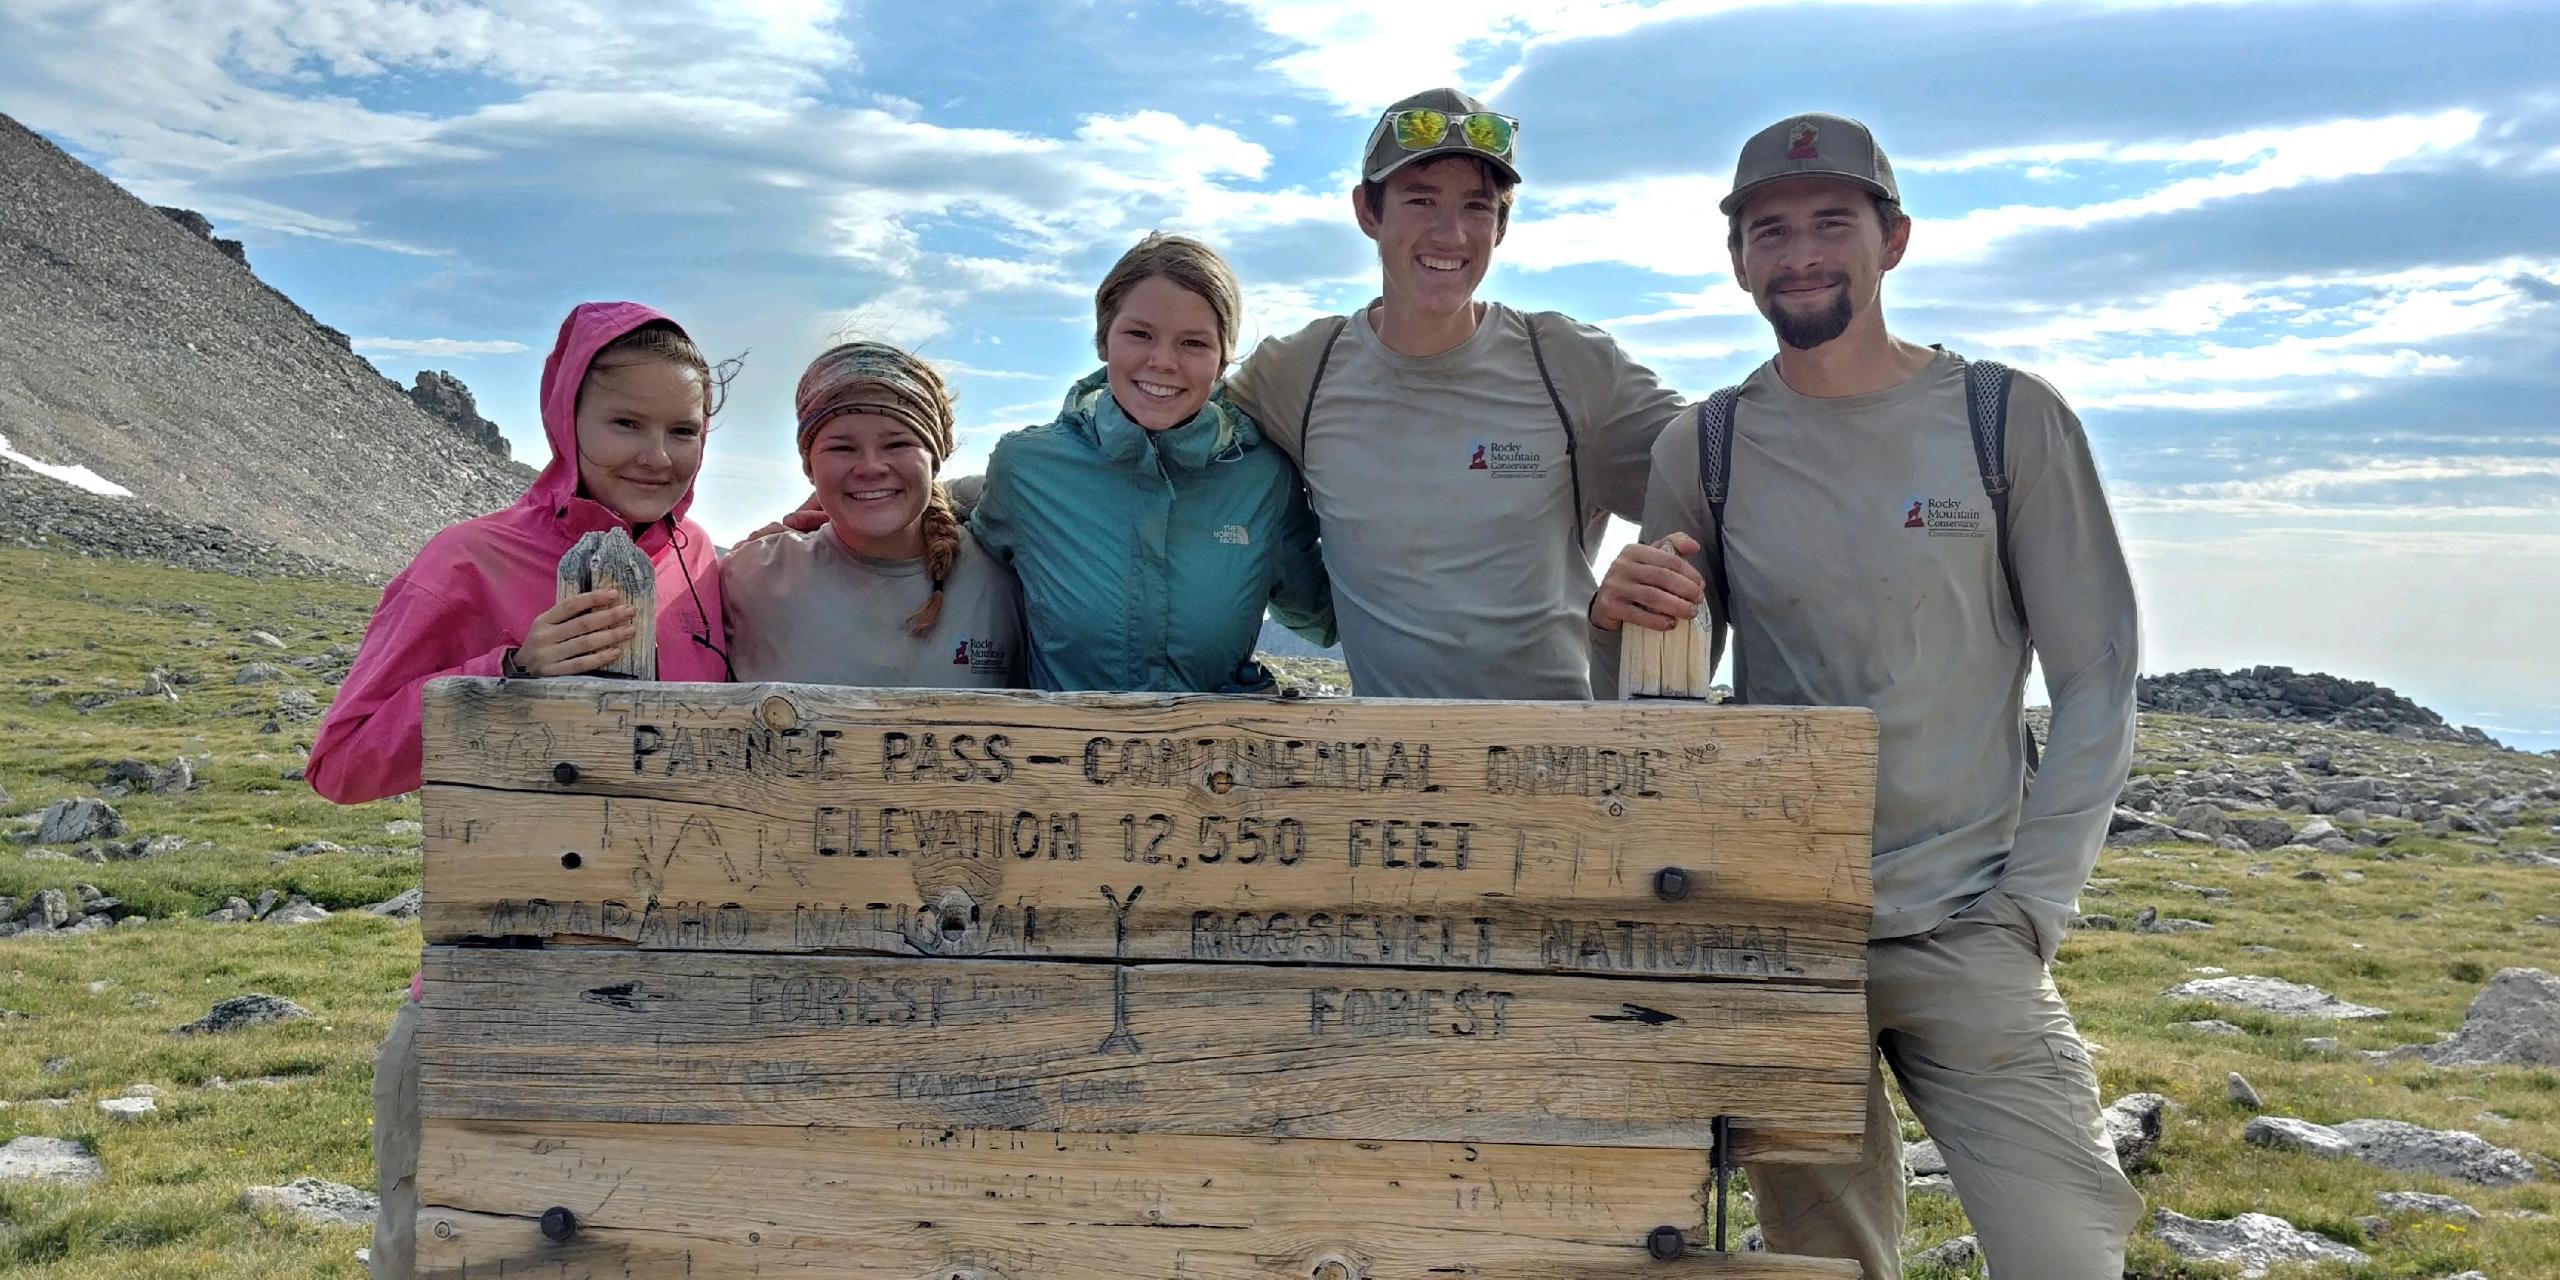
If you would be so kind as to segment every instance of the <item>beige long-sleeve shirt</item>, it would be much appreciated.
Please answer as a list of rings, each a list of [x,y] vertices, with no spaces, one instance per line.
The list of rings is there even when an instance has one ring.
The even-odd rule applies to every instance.
[[[1384,345],[1363,307],[1325,352],[1337,320],[1320,319],[1298,333],[1264,341],[1230,379],[1227,392],[1299,466],[1319,523],[1342,643],[1354,686],[1364,696],[1580,700],[1592,696],[1592,654],[1585,613],[1596,584],[1590,557],[1608,514],[1640,515],[1650,445],[1679,407],[1677,396],[1601,332],[1554,313],[1530,315],[1494,302],[1469,340],[1434,357],[1405,356]],[[1582,494],[1577,510],[1566,435],[1530,347],[1532,322],[1559,398],[1573,418]],[[1325,370],[1309,416],[1309,389],[1321,361]]]
[[[2139,626],[2132,584],[2081,423],[2048,384],[2025,373],[2016,378],[2008,415],[2009,537],[2035,656],[2041,659],[2053,715],[2041,767],[2029,782],[2021,724],[2030,651],[2002,571],[1990,508],[1970,441],[1962,357],[1944,353],[1901,385],[1865,396],[1822,399],[1795,394],[1769,362],[1745,381],[1735,420],[1723,540],[1733,618],[1714,618],[1719,647],[1731,625],[1737,698],[1755,704],[1868,706],[1880,722],[1873,872],[1876,938],[1925,933],[1988,890],[2011,895],[2033,919],[2050,958],[2101,846],[2132,754]],[[1678,416],[1656,441],[1642,529],[1648,541],[1678,530],[1704,539],[1708,523],[1693,410]],[[1697,556],[1715,602],[1714,567]]]

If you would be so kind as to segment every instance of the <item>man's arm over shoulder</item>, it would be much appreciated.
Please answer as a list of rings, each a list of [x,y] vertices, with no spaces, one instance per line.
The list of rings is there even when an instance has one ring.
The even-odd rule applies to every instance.
[[[1586,502],[1630,521],[1643,520],[1653,446],[1665,427],[1683,407],[1682,399],[1649,368],[1633,359],[1605,332],[1558,313],[1545,311],[1532,317],[1549,370],[1568,411],[1574,413]]]
[[[1226,394],[1294,464],[1302,457],[1301,436],[1316,371],[1343,317],[1329,316],[1317,319],[1293,334],[1265,338],[1237,367],[1226,381]]]
[[[2008,534],[2031,641],[2043,669],[2053,713],[2042,763],[2028,789],[2010,860],[2000,886],[2035,918],[2045,954],[2050,958],[2100,850],[2132,756],[2135,728],[2135,682],[2139,661],[2139,620],[2132,582],[2090,448],[2079,420],[2048,384],[2022,372],[2012,388],[2006,439],[2013,481]]]

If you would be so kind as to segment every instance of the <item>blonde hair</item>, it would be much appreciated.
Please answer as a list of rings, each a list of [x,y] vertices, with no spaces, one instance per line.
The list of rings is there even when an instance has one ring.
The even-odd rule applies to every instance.
[[[1210,306],[1217,323],[1221,362],[1232,360],[1242,325],[1242,289],[1231,267],[1213,248],[1191,237],[1152,231],[1121,256],[1099,285],[1095,297],[1097,356],[1107,358],[1108,331],[1130,292],[1144,280],[1161,277],[1202,298]]]
[[[961,528],[948,492],[937,475],[956,447],[954,397],[936,369],[916,356],[886,343],[856,340],[831,347],[812,361],[800,380],[794,398],[799,420],[796,444],[805,466],[812,441],[825,421],[848,412],[887,416],[912,430],[933,454],[935,476],[921,520],[931,592],[925,604],[907,619],[911,635],[929,633],[940,617],[947,584],[961,545]]]
[[[670,363],[694,372],[702,386],[704,418],[707,424],[719,411],[727,389],[742,360],[733,357],[713,366],[683,329],[670,320],[653,320],[634,328],[598,348],[582,377],[578,396],[581,400],[594,374],[651,362]]]

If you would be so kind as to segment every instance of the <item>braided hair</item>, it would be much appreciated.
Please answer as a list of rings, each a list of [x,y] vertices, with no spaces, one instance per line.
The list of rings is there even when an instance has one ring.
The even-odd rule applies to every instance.
[[[797,447],[805,463],[817,431],[829,419],[845,413],[869,413],[891,418],[913,431],[932,453],[935,475],[957,446],[953,396],[936,369],[918,357],[886,343],[856,340],[831,347],[812,361],[798,384],[795,400],[799,419]],[[931,590],[926,603],[907,619],[911,635],[923,636],[940,618],[947,585],[961,547],[962,529],[948,492],[938,478],[932,483],[920,523]]]

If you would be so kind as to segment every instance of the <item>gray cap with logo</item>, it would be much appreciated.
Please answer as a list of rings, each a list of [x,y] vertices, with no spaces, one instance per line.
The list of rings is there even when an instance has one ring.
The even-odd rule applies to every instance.
[[[1720,212],[1734,216],[1753,192],[1772,183],[1796,177],[1822,177],[1848,182],[1885,199],[1900,202],[1892,167],[1867,127],[1857,120],[1829,114],[1807,114],[1787,118],[1756,133],[1742,148],[1731,192],[1720,202]]]
[[[1362,168],[1363,181],[1377,182],[1409,164],[1452,154],[1470,155],[1493,165],[1514,182],[1521,180],[1516,165],[1516,130],[1506,122],[1496,130],[1471,135],[1465,128],[1453,127],[1438,132],[1426,145],[1410,145],[1400,137],[1393,118],[1404,111],[1433,112],[1452,119],[1475,115],[1496,116],[1482,101],[1451,88],[1437,88],[1411,95],[1387,107],[1368,141]]]

